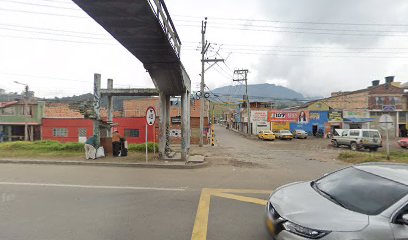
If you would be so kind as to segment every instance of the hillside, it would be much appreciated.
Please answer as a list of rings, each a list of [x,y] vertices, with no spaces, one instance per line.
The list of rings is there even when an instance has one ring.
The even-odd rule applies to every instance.
[[[250,98],[263,97],[269,98],[284,99],[303,99],[304,97],[302,94],[291,89],[282,86],[278,86],[274,84],[270,84],[264,83],[266,84],[258,84],[248,85],[248,94]],[[226,86],[214,89],[213,92],[216,94],[226,95],[239,96],[243,96],[245,89],[245,87],[241,85],[232,86]]]

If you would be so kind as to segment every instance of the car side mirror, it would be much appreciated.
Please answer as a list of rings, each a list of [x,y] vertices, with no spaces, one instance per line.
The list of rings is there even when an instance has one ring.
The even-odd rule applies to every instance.
[[[402,214],[398,220],[398,223],[405,224],[403,225],[408,225],[408,213],[404,213],[406,214]]]

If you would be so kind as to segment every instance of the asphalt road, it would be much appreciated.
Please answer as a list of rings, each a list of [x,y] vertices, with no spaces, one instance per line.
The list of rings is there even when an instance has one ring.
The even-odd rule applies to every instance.
[[[334,154],[328,149],[319,149],[307,148],[307,142],[262,142],[245,138],[236,133],[217,127],[217,147],[206,147],[201,150],[207,154],[211,162],[210,167],[190,170],[146,169],[111,167],[34,165],[4,164],[0,166],[0,239],[9,240],[28,239],[32,240],[95,239],[181,239],[208,240],[223,239],[268,239],[263,223],[264,204],[270,191],[285,183],[315,178],[327,172],[345,166],[331,159]]]

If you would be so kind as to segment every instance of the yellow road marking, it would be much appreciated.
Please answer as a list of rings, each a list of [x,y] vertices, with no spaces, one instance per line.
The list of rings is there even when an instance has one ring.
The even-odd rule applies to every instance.
[[[225,193],[214,193],[213,196],[215,196],[230,199],[237,200],[243,202],[252,203],[261,205],[266,206],[267,200],[250,197],[245,196],[241,196],[233,194]]]
[[[191,240],[206,240],[207,234],[208,223],[208,219],[210,203],[210,198],[211,196],[210,191],[212,190],[204,188],[201,193],[200,199],[196,215],[195,222],[192,235]]]
[[[246,193],[263,194],[269,194],[273,192],[270,190],[265,190],[247,189],[210,189],[212,193],[218,192],[227,193]]]
[[[242,189],[215,189],[203,188],[201,194],[198,206],[194,225],[191,240],[206,240],[207,236],[208,222],[209,212],[210,206],[211,196],[215,196],[223,198],[229,199],[261,205],[266,206],[267,200],[250,197],[237,195],[232,193],[245,193],[264,194],[268,194],[272,192],[269,190],[264,190]]]

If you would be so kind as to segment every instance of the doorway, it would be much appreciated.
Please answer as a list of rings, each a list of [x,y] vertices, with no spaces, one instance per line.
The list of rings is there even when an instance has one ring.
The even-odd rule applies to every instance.
[[[318,126],[317,125],[313,125],[312,128],[313,137],[314,136],[316,136],[318,131]]]

